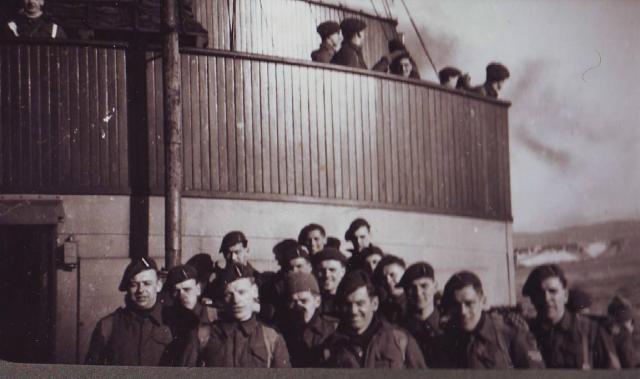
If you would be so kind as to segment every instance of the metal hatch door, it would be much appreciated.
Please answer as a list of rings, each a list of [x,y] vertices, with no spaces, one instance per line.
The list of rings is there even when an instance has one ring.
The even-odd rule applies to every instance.
[[[56,229],[55,225],[0,225],[0,359],[16,362],[41,363],[52,362],[54,357],[55,323],[55,237]]]

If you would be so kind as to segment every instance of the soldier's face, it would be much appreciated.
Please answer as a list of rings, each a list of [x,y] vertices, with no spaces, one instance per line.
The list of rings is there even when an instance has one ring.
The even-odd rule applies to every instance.
[[[297,258],[291,259],[289,262],[289,271],[292,272],[296,272],[311,273],[312,269],[310,262],[305,258],[299,257]]]
[[[371,254],[373,255],[369,255],[366,259],[367,264],[368,264],[371,271],[372,272],[373,272],[380,261],[382,257],[380,255],[376,254]]]
[[[240,242],[228,248],[224,255],[227,263],[233,262],[245,266],[248,262],[249,248],[245,246]]]
[[[437,286],[434,280],[426,277],[424,277],[413,280],[412,285],[407,288],[407,300],[420,311],[427,308],[433,307],[433,301]]]
[[[326,236],[323,235],[321,231],[316,229],[309,232],[307,236],[307,246],[309,246],[312,254],[316,253],[322,250],[326,243]]]
[[[200,296],[201,292],[200,286],[195,279],[189,279],[175,285],[174,295],[180,302],[182,306],[190,310],[194,309],[194,308],[198,301],[198,297]]]
[[[337,288],[345,273],[345,268],[340,261],[334,260],[326,260],[319,263],[316,269],[316,275],[318,279],[321,289],[335,295]]]
[[[226,287],[224,293],[224,301],[229,315],[239,321],[245,321],[251,318],[256,300],[258,297],[258,293],[257,286],[248,278],[242,278],[229,283]]]
[[[316,311],[320,307],[321,301],[320,296],[314,294],[309,291],[303,291],[292,294],[290,299],[289,306],[291,312],[294,320],[302,321],[306,324],[310,321]]]
[[[564,314],[566,304],[568,300],[568,292],[558,277],[549,277],[542,281],[539,293],[535,295],[532,301],[539,315],[554,323],[558,322]]]
[[[399,265],[394,263],[395,264],[386,265],[383,269],[383,275],[386,281],[387,289],[392,295],[396,296],[400,296],[404,292],[402,288],[396,287],[405,271],[403,267]]]
[[[354,236],[356,240],[358,247],[358,251],[360,251],[365,248],[370,246],[371,240],[371,236],[370,231],[366,226],[362,226],[355,231]]]
[[[349,326],[359,334],[362,334],[368,327],[378,307],[378,298],[369,296],[366,287],[362,286],[350,294],[346,299],[343,305],[343,317]]]
[[[130,299],[135,306],[140,309],[150,309],[155,305],[157,298],[157,293],[162,289],[162,284],[159,280],[155,270],[146,270],[139,273],[132,278],[127,292]]]
[[[23,3],[23,8],[27,14],[28,15],[37,14],[41,12],[44,5],[44,0],[24,0]]]
[[[327,39],[332,46],[335,47],[339,46],[341,40],[341,36],[339,32],[338,32],[329,36]]]
[[[484,296],[477,293],[473,286],[469,285],[455,292],[454,296],[455,302],[454,316],[459,323],[459,326],[466,331],[470,331],[474,330],[480,320],[484,306]]]
[[[402,58],[399,63],[401,71],[401,75],[404,77],[409,77],[412,69],[412,65],[410,59],[408,58]]]

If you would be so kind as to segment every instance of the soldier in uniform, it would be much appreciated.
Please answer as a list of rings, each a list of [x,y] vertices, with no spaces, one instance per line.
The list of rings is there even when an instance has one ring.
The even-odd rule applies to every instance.
[[[93,333],[85,361],[86,364],[141,366],[157,366],[188,365],[196,363],[189,360],[185,354],[184,344],[180,343],[178,336],[169,321],[179,318],[174,312],[179,310],[174,307],[163,307],[157,300],[157,296],[162,287],[162,283],[158,277],[156,263],[150,258],[143,257],[132,260],[125,270],[119,286],[119,290],[126,293],[125,299],[126,307],[118,309],[98,322]]]
[[[372,245],[369,245],[356,254],[353,254],[348,261],[347,266],[349,271],[363,270],[372,275],[377,266],[381,260],[385,256],[382,250],[376,246]]]
[[[355,68],[368,69],[367,65],[363,56],[362,47],[365,35],[364,29],[366,28],[366,24],[364,21],[354,18],[347,18],[342,21],[340,25],[343,37],[341,48],[331,59],[331,63]]]
[[[286,316],[279,320],[281,329],[289,350],[293,367],[320,367],[322,345],[328,336],[337,329],[338,319],[322,314],[320,309],[321,301],[320,292],[317,281],[313,275],[301,272],[291,272],[285,278],[285,297],[288,304]]]
[[[441,359],[439,355],[439,347],[443,333],[440,324],[440,313],[435,304],[434,297],[437,290],[437,283],[434,276],[434,271],[431,265],[425,262],[417,262],[408,267],[397,285],[403,289],[407,300],[406,312],[403,318],[399,321],[399,325],[409,331],[418,342],[424,356],[426,364],[430,367],[441,367]]]
[[[318,224],[312,223],[305,226],[300,232],[298,238],[298,243],[301,245],[306,246],[310,253],[313,254],[317,253],[323,249],[327,243],[327,238],[325,228]]]
[[[621,368],[636,368],[638,365],[633,339],[634,323],[632,306],[628,300],[617,294],[612,300],[607,309],[608,317],[606,328],[611,337],[621,364]]]
[[[210,334],[201,355],[201,359],[205,366],[212,367],[236,367],[277,368],[290,367],[289,354],[283,337],[274,329],[257,320],[256,315],[258,295],[258,289],[251,269],[246,266],[231,263],[225,267],[219,275],[220,282],[224,287],[224,311],[221,315],[221,319],[212,324]]]
[[[323,314],[334,316],[338,314],[336,295],[337,289],[346,272],[346,264],[347,258],[339,251],[333,248],[325,247],[322,251],[312,256],[313,270],[314,275],[317,279],[320,286],[321,298],[321,309]]]
[[[353,246],[353,250],[348,250],[354,255],[358,254],[363,249],[371,245],[371,227],[367,220],[360,218],[356,218],[350,225],[348,229],[345,233],[345,240],[351,242]]]
[[[608,342],[602,330],[596,322],[583,315],[571,312],[565,307],[568,299],[567,281],[563,271],[559,266],[552,264],[535,267],[529,275],[523,287],[522,294],[529,297],[536,310],[537,315],[530,323],[530,329],[536,338],[547,368],[566,368],[581,369],[604,368],[619,368],[620,364],[617,355]]]
[[[527,330],[507,323],[497,314],[490,314],[484,311],[486,299],[484,295],[480,279],[474,273],[463,271],[453,275],[446,284],[443,292],[442,307],[450,318],[444,327],[444,335],[442,339],[443,356],[446,357],[445,366],[452,368],[503,369],[511,368],[544,368],[543,360],[534,338]]]
[[[60,26],[53,22],[50,16],[43,12],[45,0],[23,0],[23,5],[17,16],[9,21],[4,25],[2,34],[4,38],[16,38],[20,37],[35,38],[46,38],[57,39],[66,38],[66,34]]]
[[[311,57],[314,62],[326,63],[330,63],[333,56],[335,54],[340,41],[340,26],[338,23],[331,21],[326,21],[317,26],[317,31],[322,40],[319,48],[311,53]]]
[[[509,70],[502,63],[491,62],[486,68],[486,78],[485,83],[472,89],[472,92],[478,93],[478,94],[492,98],[498,98],[499,91],[501,90],[505,82],[510,76]]]
[[[379,308],[378,313],[391,323],[397,324],[399,320],[403,318],[406,311],[406,297],[403,288],[397,285],[400,281],[405,271],[406,264],[403,259],[393,255],[385,255],[380,261],[373,272],[372,281],[376,286],[379,297]]]
[[[440,70],[438,74],[440,84],[445,87],[454,89],[456,84],[458,77],[462,74],[460,70],[454,67],[448,66]]]
[[[341,305],[340,322],[336,332],[327,339],[323,353],[324,366],[328,367],[351,368],[426,368],[422,354],[414,338],[406,331],[389,323],[376,315],[378,304],[378,299],[375,288],[368,274],[362,271],[355,271],[348,274],[341,283],[338,290],[338,297]]]
[[[180,265],[172,268],[168,274],[165,286],[173,297],[176,304],[191,311],[195,317],[194,320],[201,323],[211,323],[217,319],[217,310],[207,304],[202,304],[201,299],[201,287],[198,281],[198,273],[196,269],[189,265]]]

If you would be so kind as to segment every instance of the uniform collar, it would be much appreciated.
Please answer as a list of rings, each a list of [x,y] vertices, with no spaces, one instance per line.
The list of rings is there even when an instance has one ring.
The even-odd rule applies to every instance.
[[[540,318],[536,319],[537,324],[544,330],[548,330],[555,329],[563,331],[571,331],[573,326],[575,316],[569,310],[565,308],[564,314],[559,322],[555,324],[550,323],[548,320]]]
[[[249,320],[241,322],[236,322],[238,325],[238,329],[243,333],[245,337],[251,335],[254,331],[257,326],[257,321],[254,315],[252,315],[252,316]]]
[[[361,46],[357,46],[354,44],[349,40],[346,40],[342,42],[342,46],[344,47],[348,47],[355,50],[359,52],[363,49],[362,48]],[[360,253],[356,253],[356,255],[358,254]],[[372,244],[371,246],[373,246]]]

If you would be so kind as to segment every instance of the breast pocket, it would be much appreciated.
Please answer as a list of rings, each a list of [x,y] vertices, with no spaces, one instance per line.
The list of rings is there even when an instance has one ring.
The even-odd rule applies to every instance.
[[[264,368],[268,367],[268,354],[265,346],[255,346],[250,348],[249,361],[247,367],[264,367]]]
[[[152,333],[151,339],[152,339],[154,343],[165,346],[170,344],[173,340],[174,339],[172,334],[169,328],[165,326],[162,327],[154,329]]]

